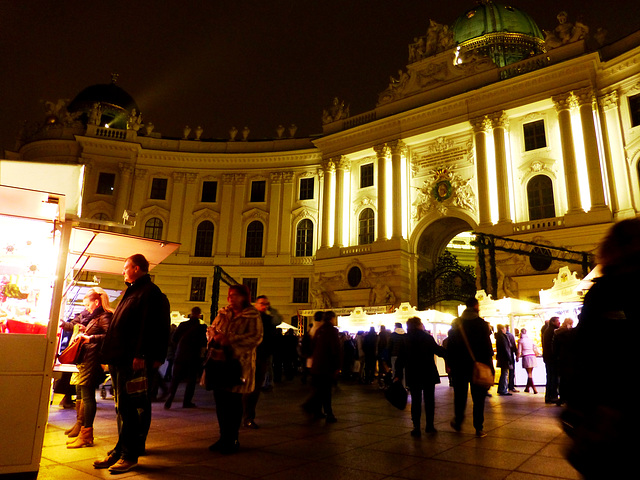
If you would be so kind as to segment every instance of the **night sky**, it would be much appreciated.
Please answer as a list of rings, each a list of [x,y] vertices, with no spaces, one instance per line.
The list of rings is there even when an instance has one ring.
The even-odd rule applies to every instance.
[[[0,148],[13,149],[22,122],[44,120],[44,100],[72,99],[86,86],[110,82],[112,73],[119,73],[118,84],[134,97],[146,121],[151,121],[163,136],[180,138],[185,125],[204,127],[203,139],[225,139],[230,126],[251,128],[249,139],[274,138],[277,125],[298,125],[297,137],[322,133],[321,112],[335,96],[349,104],[352,116],[375,108],[378,94],[386,88],[390,77],[407,64],[408,44],[427,31],[429,19],[448,25],[474,4],[474,0],[307,0],[111,1],[107,2],[64,0],[60,1],[0,0]],[[557,11],[566,10],[572,22],[580,15],[593,32],[599,26],[608,29],[610,41],[640,30],[640,2],[633,0],[584,1],[572,0],[504,0],[530,14],[541,29],[552,30],[557,24]]]

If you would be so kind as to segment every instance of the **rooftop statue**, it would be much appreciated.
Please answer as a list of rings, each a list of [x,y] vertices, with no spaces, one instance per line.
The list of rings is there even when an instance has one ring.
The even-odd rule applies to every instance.
[[[127,125],[127,129],[130,130],[138,131],[142,125],[142,114],[138,112],[135,108],[133,108],[128,118]]]
[[[576,20],[575,24],[567,21],[568,17],[567,13],[564,10],[557,14],[558,24],[552,31],[544,30],[545,38],[545,44],[548,49],[552,49],[566,44],[575,42],[579,40],[586,39],[590,30],[580,19]]]
[[[447,25],[440,24],[430,19],[429,27],[426,36],[418,37],[414,38],[414,42],[409,45],[409,63],[413,63],[428,57],[447,50],[453,47],[455,43],[453,36],[453,30]]]
[[[344,119],[349,117],[349,105],[345,105],[344,101],[340,102],[338,98],[334,97],[332,104],[328,109],[323,109],[322,120],[323,124],[331,123],[339,120]]]

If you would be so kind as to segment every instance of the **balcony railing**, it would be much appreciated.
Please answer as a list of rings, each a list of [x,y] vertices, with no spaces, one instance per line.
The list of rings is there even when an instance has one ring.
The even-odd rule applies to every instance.
[[[539,231],[556,229],[564,227],[564,217],[553,217],[555,218],[550,218],[518,223],[513,225],[513,233],[523,233],[535,231]]]

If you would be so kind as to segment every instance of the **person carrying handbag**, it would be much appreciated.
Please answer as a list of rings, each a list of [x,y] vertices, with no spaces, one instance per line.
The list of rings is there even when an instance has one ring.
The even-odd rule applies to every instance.
[[[485,370],[489,369],[495,375],[493,364],[493,350],[490,337],[491,329],[488,323],[479,316],[479,304],[477,299],[472,297],[465,302],[466,308],[461,315],[452,322],[452,328],[449,332],[447,344],[447,355],[450,372],[451,383],[454,389],[454,418],[450,424],[454,430],[460,431],[464,420],[468,393],[470,388],[473,405],[473,425],[477,437],[486,437],[483,427],[484,421],[484,405],[488,388],[486,384],[474,383],[474,371],[478,372],[478,367]]]

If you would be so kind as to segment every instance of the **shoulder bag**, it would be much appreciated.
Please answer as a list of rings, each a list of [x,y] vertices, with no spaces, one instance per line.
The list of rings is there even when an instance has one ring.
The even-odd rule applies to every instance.
[[[58,359],[60,363],[65,364],[78,364],[81,358],[80,359],[81,348],[84,342],[84,338],[79,335],[79,332],[74,332],[74,335],[71,339],[68,346],[64,350],[58,354]]]
[[[204,370],[203,374],[204,378],[204,385],[207,390],[212,390],[218,388],[229,388],[240,385],[245,383],[245,379],[242,376],[242,366],[239,360],[234,357],[230,348],[208,347],[207,354],[204,365]]]

